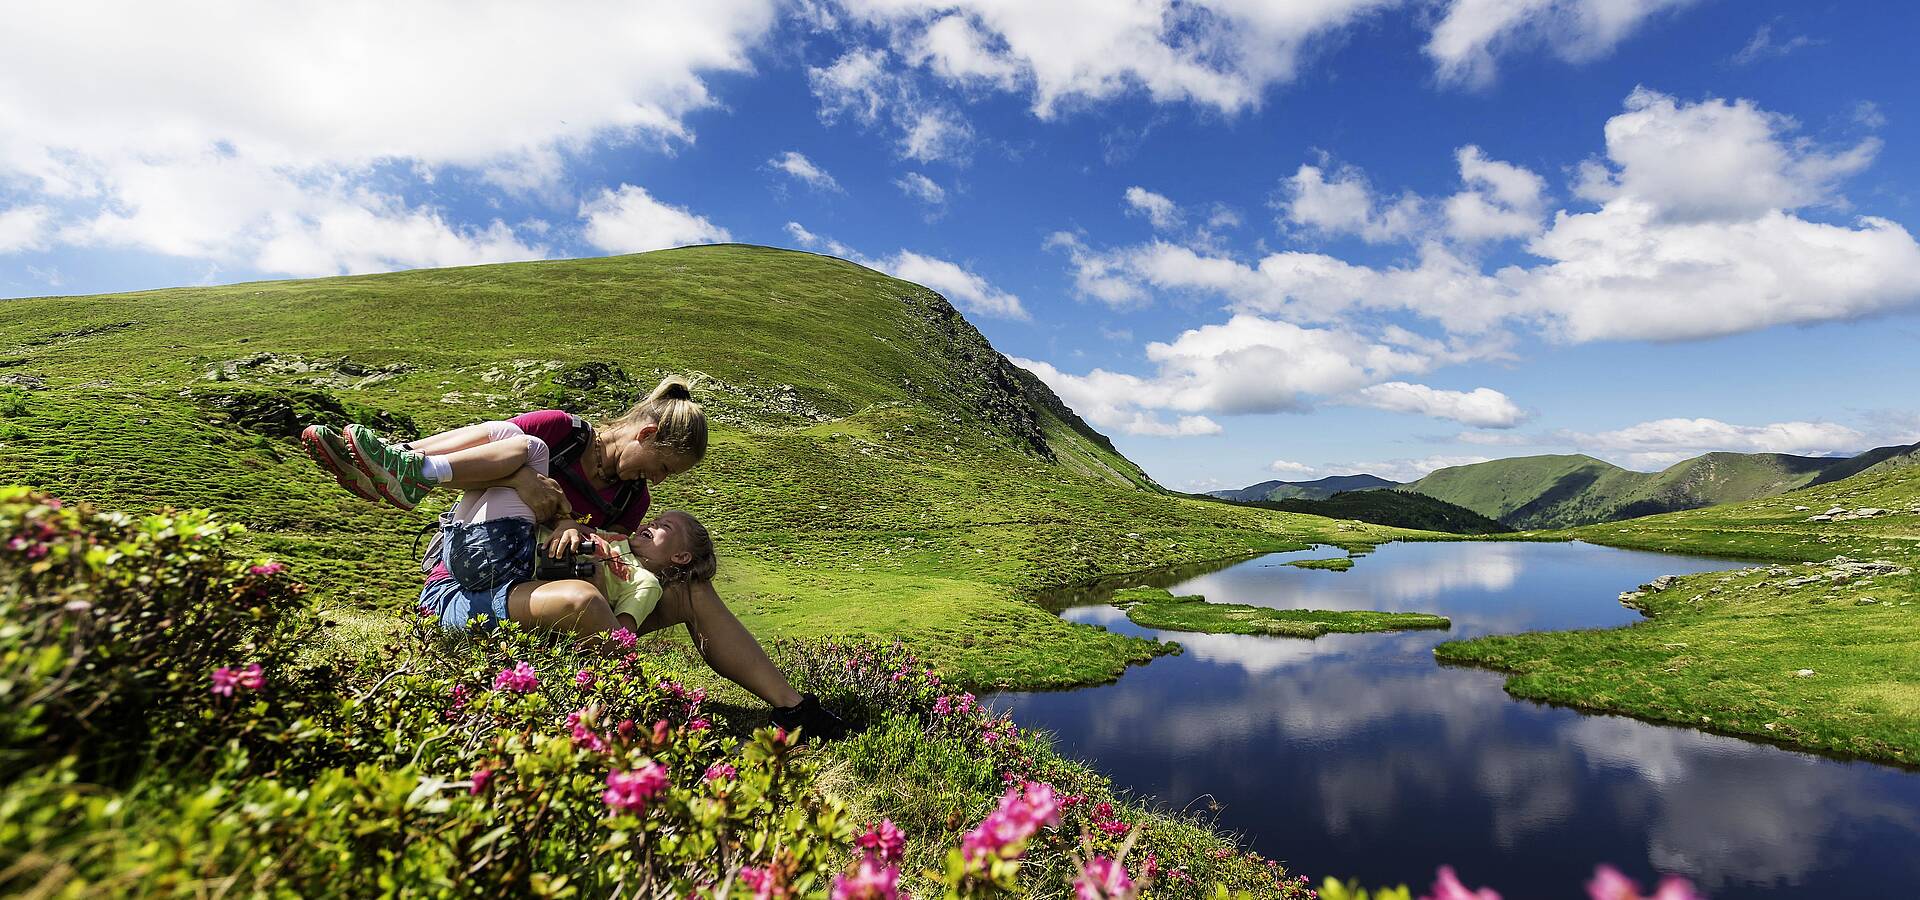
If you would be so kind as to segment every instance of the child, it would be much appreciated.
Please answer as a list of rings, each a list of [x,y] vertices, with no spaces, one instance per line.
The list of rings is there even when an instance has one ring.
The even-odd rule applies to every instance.
[[[706,528],[687,512],[671,509],[643,525],[626,538],[602,539],[595,542],[594,558],[600,562],[596,582],[613,610],[620,626],[637,634],[659,602],[666,585],[713,578],[718,565],[714,545]]]

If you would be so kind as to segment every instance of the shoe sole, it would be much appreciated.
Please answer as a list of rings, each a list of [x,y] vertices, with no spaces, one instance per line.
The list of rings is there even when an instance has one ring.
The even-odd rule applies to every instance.
[[[357,462],[351,459],[338,461],[310,425],[299,436],[309,455],[318,465],[331,474],[342,487],[358,497],[373,502],[382,502],[382,498],[373,490],[370,482],[364,485],[342,470],[342,464],[351,465],[355,474],[359,473]]]
[[[346,436],[345,441],[357,467],[369,480],[373,487],[386,502],[405,511],[411,511],[417,504],[409,503],[389,492],[386,481],[390,474],[370,464],[349,432]]]

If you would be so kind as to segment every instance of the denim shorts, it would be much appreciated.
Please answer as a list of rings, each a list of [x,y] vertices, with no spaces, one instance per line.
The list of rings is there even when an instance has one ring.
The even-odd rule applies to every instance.
[[[484,634],[490,632],[501,623],[509,620],[508,600],[513,584],[503,584],[491,590],[471,591],[462,588],[454,578],[443,578],[426,583],[420,597],[420,605],[423,610],[436,616],[444,630],[457,633],[475,631]]]
[[[468,591],[488,591],[533,579],[536,559],[535,523],[522,519],[499,519],[472,524],[443,523],[441,539],[437,545],[441,560],[461,587]]]
[[[426,563],[443,562],[452,577],[428,582],[422,592],[420,604],[438,616],[444,629],[459,632],[475,629],[485,633],[508,619],[507,599],[514,585],[533,580],[537,548],[534,522],[518,519],[505,519],[469,524],[453,522],[450,517],[442,521],[441,532],[432,545]]]

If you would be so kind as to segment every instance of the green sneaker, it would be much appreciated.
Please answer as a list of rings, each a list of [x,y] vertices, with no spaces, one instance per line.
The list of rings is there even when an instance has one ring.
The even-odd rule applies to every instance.
[[[346,442],[360,470],[370,479],[375,490],[388,502],[404,510],[412,510],[434,487],[423,476],[424,454],[392,447],[371,429],[356,424],[346,426]]]
[[[301,440],[310,456],[325,470],[335,477],[341,486],[361,498],[377,503],[382,501],[371,479],[360,470],[345,439],[335,430],[325,424],[315,424],[302,429]]]

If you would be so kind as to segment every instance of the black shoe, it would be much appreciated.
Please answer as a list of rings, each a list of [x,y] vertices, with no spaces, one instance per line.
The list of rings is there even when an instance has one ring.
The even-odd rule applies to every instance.
[[[831,711],[822,706],[816,694],[806,693],[798,705],[787,707],[776,707],[771,710],[770,719],[773,725],[791,732],[798,730],[803,739],[815,738],[827,741],[839,740],[848,733],[847,723]]]

